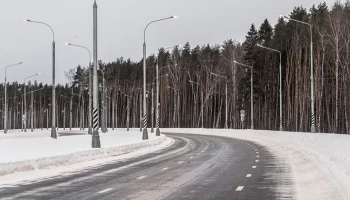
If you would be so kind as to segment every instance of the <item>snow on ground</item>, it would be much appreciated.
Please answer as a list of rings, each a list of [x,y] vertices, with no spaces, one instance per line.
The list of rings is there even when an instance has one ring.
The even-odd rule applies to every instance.
[[[142,141],[142,133],[134,129],[128,132],[124,129],[117,129],[113,131],[110,128],[108,133],[100,133],[101,149],[91,149],[91,136],[86,134],[86,131],[80,131],[76,129],[71,131],[58,130],[58,140],[50,138],[50,131],[42,131],[22,133],[17,131],[10,132],[6,135],[0,137],[0,176],[2,176],[0,184],[9,184],[11,181],[14,182],[28,179],[19,178],[18,174],[24,177],[37,178],[44,175],[48,176],[56,173],[84,167],[108,161],[125,154],[129,153],[129,156],[143,154],[167,146],[173,141],[163,136],[157,137],[153,134],[149,133],[149,140]],[[36,175],[28,174],[35,171]],[[121,156],[126,158],[127,156]]]
[[[185,133],[224,136],[251,141],[268,148],[271,152],[279,157],[285,158],[292,170],[293,181],[295,185],[296,195],[297,199],[308,200],[314,199],[317,200],[327,200],[350,199],[350,136],[333,134],[281,132],[275,131],[235,130],[192,129],[161,129],[162,133],[170,132],[175,133]]]
[[[30,131],[30,129],[26,131],[28,132],[23,132],[20,130],[8,130],[8,133],[6,134],[3,133],[3,130],[0,130],[0,140],[4,139],[8,139],[25,138],[41,137],[45,137],[49,135],[50,135],[50,130],[45,130],[47,129],[41,130],[36,130],[33,132]]]

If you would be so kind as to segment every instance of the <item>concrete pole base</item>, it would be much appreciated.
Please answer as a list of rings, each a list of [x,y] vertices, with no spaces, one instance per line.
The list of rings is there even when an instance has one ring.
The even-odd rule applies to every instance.
[[[8,131],[6,130],[8,129],[4,130],[4,134],[7,134]]]
[[[127,128],[127,131],[129,131],[129,128]]]
[[[144,128],[142,132],[143,132],[143,135],[142,140],[148,140],[148,133],[147,128]]]
[[[92,148],[101,148],[100,137],[98,131],[93,131],[92,140]]]
[[[311,127],[311,131],[312,133],[316,133],[316,129],[315,125],[312,125]]]
[[[280,125],[279,131],[283,131],[283,127],[281,126]]]
[[[92,128],[89,128],[88,130],[88,134],[91,135],[93,134]]]
[[[156,136],[160,136],[160,129],[158,127],[156,130]]]
[[[51,138],[57,139],[57,134],[56,129],[54,126],[51,130]]]
[[[154,133],[154,128],[152,126],[151,131],[151,133]]]

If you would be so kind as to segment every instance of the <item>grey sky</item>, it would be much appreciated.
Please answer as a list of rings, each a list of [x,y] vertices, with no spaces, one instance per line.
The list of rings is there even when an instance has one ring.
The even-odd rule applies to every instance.
[[[280,14],[289,14],[295,6],[302,5],[308,9],[314,4],[318,4],[322,1],[316,0],[251,0],[247,1],[237,0],[98,0],[99,12],[99,59],[107,62],[114,61],[118,57],[130,58],[134,60],[140,60],[142,56],[143,30],[146,24],[153,20],[177,14],[178,19],[165,21],[151,25],[147,32],[147,54],[155,53],[158,48],[171,46],[189,41],[192,47],[197,45],[208,44],[221,44],[224,40],[232,38],[238,41],[243,41],[251,23],[255,23],[258,28],[266,17],[274,26]],[[86,46],[92,51],[92,10],[93,0],[1,0],[0,13],[0,81],[4,82],[4,67],[25,60],[25,65],[15,67],[8,70],[8,81],[18,81],[23,82],[24,77],[40,72],[44,74],[36,78],[40,82],[51,83],[51,50],[52,34],[47,27],[36,24],[23,22],[25,18],[45,22],[51,25],[55,32],[56,38],[56,67],[57,83],[67,83],[64,73],[67,69],[75,67],[80,64],[85,65],[89,62],[88,54],[82,49],[64,46],[65,41]],[[333,0],[325,1],[329,6],[333,4]]]

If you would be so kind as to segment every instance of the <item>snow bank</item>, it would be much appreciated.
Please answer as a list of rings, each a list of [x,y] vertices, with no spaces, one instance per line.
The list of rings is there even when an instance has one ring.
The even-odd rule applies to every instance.
[[[78,163],[113,157],[132,152],[157,146],[169,141],[164,135],[157,137],[153,134],[149,134],[149,140],[143,141],[142,138],[142,133],[135,131],[126,132],[128,131],[118,129],[114,131],[110,131],[106,134],[100,133],[101,145],[104,148],[98,149],[91,149],[91,136],[85,134],[81,136],[82,132],[78,135],[67,135],[59,137],[57,140],[50,138],[47,134],[45,138],[39,134],[40,137],[21,137],[6,139],[0,139],[0,176],[2,176],[17,172],[31,171],[41,169],[46,169],[54,167],[67,166]]]
[[[346,135],[311,133],[299,133],[289,132],[267,131],[237,130],[224,130],[202,129],[160,129],[164,133],[169,132],[224,136],[251,141],[268,148],[272,153],[285,158],[292,170],[293,180],[295,184],[296,195],[297,199],[316,200],[327,200],[350,199],[350,136]]]
[[[51,130],[49,129],[48,131],[45,127],[43,130],[39,129],[37,129],[32,132],[31,131],[30,127],[28,130],[27,128],[27,132],[23,132],[23,131],[19,129],[15,130],[8,130],[8,133],[6,134],[2,133],[5,131],[1,130],[0,131],[0,140],[5,139],[9,139],[28,138],[47,137],[51,135]],[[70,133],[74,134],[77,133],[82,134],[86,134],[87,130],[86,128],[85,131],[82,131],[78,128],[73,128],[70,132],[69,128],[66,128],[66,130],[63,130],[63,128],[61,128],[57,131],[60,133]]]

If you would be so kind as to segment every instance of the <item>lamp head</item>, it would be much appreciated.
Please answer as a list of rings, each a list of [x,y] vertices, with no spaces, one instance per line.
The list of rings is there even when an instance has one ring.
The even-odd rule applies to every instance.
[[[65,43],[66,46],[72,45],[69,43]]]
[[[169,17],[175,19],[178,17],[175,15],[173,16]]]
[[[40,75],[42,73],[38,73],[35,75]]]
[[[24,19],[25,22],[31,22],[31,20],[29,19]]]

